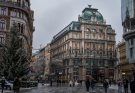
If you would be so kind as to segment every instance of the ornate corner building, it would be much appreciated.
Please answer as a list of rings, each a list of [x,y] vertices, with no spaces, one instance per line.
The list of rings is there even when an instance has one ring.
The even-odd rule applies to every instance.
[[[8,32],[9,34],[10,30],[14,23],[16,23],[17,26],[20,33],[23,34],[26,38],[27,39],[23,39],[22,42],[23,48],[24,46],[26,50],[28,55],[31,57],[32,53],[32,42],[34,29],[33,24],[34,19],[33,18],[34,12],[31,10],[30,5],[30,0],[0,0],[0,46],[1,46],[0,49],[2,49],[2,46],[1,45],[4,45],[9,42],[6,41],[8,37]],[[0,56],[2,55],[1,53]]]
[[[126,54],[127,60],[130,62],[128,63],[135,64],[135,1],[133,0],[122,0],[121,3],[122,3],[121,8],[122,21],[123,29],[123,38],[125,39],[126,43]],[[135,69],[135,65],[134,68],[132,69]]]
[[[85,80],[86,75],[90,75],[97,80],[110,79],[114,79],[114,69],[116,62],[116,58],[115,43],[116,45],[115,36],[115,30],[112,29],[111,25],[106,24],[106,23],[101,13],[96,9],[89,6],[83,10],[81,15],[78,17],[78,21],[74,21],[72,22],[61,31],[53,37],[53,39],[50,45],[51,49],[50,51],[51,55],[51,63],[49,64],[56,64],[56,66],[51,68],[51,72],[53,76],[54,75],[58,76],[58,80],[59,79],[67,81],[72,79],[73,80]]]

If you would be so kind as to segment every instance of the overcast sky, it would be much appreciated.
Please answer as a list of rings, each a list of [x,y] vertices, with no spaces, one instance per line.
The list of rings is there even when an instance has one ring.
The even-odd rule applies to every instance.
[[[36,49],[40,48],[40,46],[44,46],[52,40],[53,36],[63,29],[66,26],[72,21],[77,21],[79,13],[80,14],[81,14],[83,9],[89,5],[93,5],[91,6],[100,10],[99,11],[103,16],[107,23],[108,24],[112,25],[112,28],[115,29],[116,33],[117,33],[116,38],[117,42],[121,40],[122,38],[122,34],[121,17],[121,0],[31,0],[31,9],[34,10],[34,17],[35,21],[34,22],[35,30],[33,40],[33,47]]]

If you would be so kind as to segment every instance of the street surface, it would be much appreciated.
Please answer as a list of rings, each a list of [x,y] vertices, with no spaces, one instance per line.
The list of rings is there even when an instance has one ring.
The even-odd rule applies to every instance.
[[[42,86],[40,83],[39,86],[35,88],[30,88],[22,89],[21,88],[20,93],[87,93],[84,86],[80,87],[75,87],[61,86],[58,87],[54,86],[50,87],[52,86],[44,86],[46,85]],[[89,93],[105,93],[103,88],[101,86],[99,87],[100,86],[96,87],[95,88],[93,92],[91,92],[91,88],[90,91]],[[116,86],[112,86],[108,89],[108,93],[119,93],[117,91],[117,87]],[[8,91],[6,89],[4,93],[13,93],[13,91]]]

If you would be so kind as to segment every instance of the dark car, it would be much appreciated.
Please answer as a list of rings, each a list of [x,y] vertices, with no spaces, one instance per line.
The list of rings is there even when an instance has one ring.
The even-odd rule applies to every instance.
[[[9,90],[13,89],[13,84],[6,80],[5,79],[5,84],[4,89],[8,89]],[[1,81],[0,83],[0,90],[1,88]]]

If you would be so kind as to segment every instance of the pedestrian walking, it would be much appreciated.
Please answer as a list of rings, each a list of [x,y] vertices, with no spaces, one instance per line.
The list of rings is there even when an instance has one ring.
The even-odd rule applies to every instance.
[[[110,78],[109,80],[109,84],[111,87],[112,82]]]
[[[86,77],[85,86],[86,84],[86,91],[89,93],[90,84],[89,77]]]
[[[95,82],[93,78],[90,83],[91,85],[92,92],[93,92],[95,84]]]
[[[14,93],[19,93],[20,87],[21,87],[21,83],[19,79],[19,77],[16,77],[13,83],[13,87]]]
[[[73,83],[71,79],[69,82],[69,86],[72,87]]]
[[[80,86],[82,86],[82,80],[80,80]]]
[[[134,80],[132,82],[131,80],[130,87],[131,93],[135,93],[135,73],[134,71],[133,76]]]
[[[105,92],[106,93],[107,93],[107,90],[109,86],[108,82],[105,80],[104,79],[103,85]]]
[[[75,81],[73,79],[73,88],[75,85]]]
[[[50,83],[50,85],[51,87],[53,82],[51,78]]]
[[[125,93],[128,93],[128,80],[126,78],[123,80],[123,84]]]
[[[118,93],[122,93],[122,82],[120,78],[118,81]]]
[[[76,79],[75,83],[75,87],[79,86],[78,85],[78,81]]]
[[[2,77],[1,84],[1,93],[3,93],[5,85],[5,77]]]

